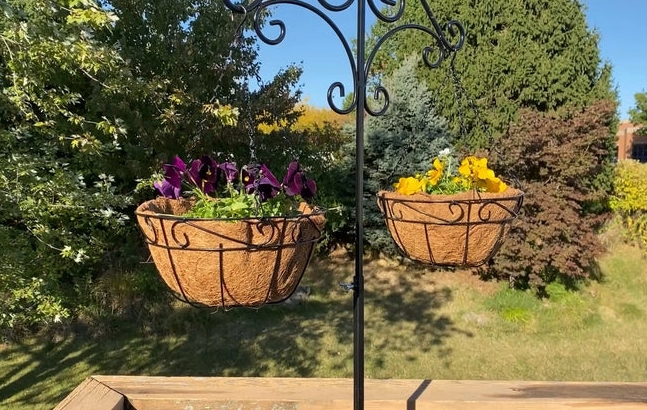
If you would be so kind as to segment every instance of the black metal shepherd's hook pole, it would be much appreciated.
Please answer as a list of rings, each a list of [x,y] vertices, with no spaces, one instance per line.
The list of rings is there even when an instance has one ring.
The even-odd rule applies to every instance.
[[[353,360],[354,390],[354,410],[364,410],[364,379],[365,365],[364,360],[365,356],[364,347],[364,307],[363,240],[364,236],[363,215],[364,182],[363,178],[364,160],[364,112],[362,108],[366,106],[366,94],[365,47],[365,17],[366,13],[364,0],[358,0],[357,11],[357,72],[355,86],[355,91],[357,103],[356,118],[356,189],[355,193],[356,199],[355,206],[356,210],[355,263],[355,274],[353,280],[353,327],[354,351]]]
[[[345,97],[344,85],[337,81],[328,88],[327,101],[332,110],[339,114],[347,114],[356,110],[356,182],[355,272],[352,284],[340,284],[347,290],[353,290],[354,372],[354,410],[364,410],[364,278],[363,272],[364,234],[363,218],[364,192],[364,121],[366,113],[373,116],[383,115],[387,111],[389,104],[389,93],[383,86],[376,86],[374,91],[375,99],[383,104],[377,110],[368,105],[366,100],[368,72],[376,54],[384,42],[402,30],[409,29],[419,30],[431,36],[433,43],[422,50],[422,57],[427,66],[437,68],[447,56],[458,51],[464,45],[465,33],[463,26],[457,20],[451,20],[441,27],[433,14],[427,0],[419,0],[431,22],[432,28],[417,24],[409,23],[396,25],[380,37],[368,55],[366,48],[366,6],[368,5],[377,18],[386,23],[395,23],[402,17],[405,7],[405,0],[380,0],[389,10],[380,10],[376,5],[374,0],[346,0],[340,5],[332,5],[326,0],[318,0],[319,7],[302,0],[253,0],[248,3],[235,4],[230,0],[222,0],[226,7],[233,12],[246,15],[253,13],[255,34],[265,43],[271,45],[279,44],[285,38],[286,28],[282,20],[270,20],[268,25],[280,28],[279,35],[273,39],[263,34],[264,11],[271,6],[281,4],[291,4],[308,10],[316,14],[329,26],[340,41],[347,55],[353,77],[353,100],[347,107],[337,107],[333,100],[333,92],[337,90],[341,98]],[[357,27],[356,52],[354,56],[349,40],[344,37],[340,29],[322,8],[330,12],[341,12],[348,8],[357,1]]]

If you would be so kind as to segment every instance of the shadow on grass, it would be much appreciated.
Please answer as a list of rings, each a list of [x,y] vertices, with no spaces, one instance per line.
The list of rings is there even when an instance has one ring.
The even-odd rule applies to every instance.
[[[369,360],[378,368],[384,367],[384,362],[396,360],[407,362],[404,366],[411,366],[423,355],[433,355],[442,362],[445,367],[449,366],[452,350],[445,342],[450,338],[459,335],[470,337],[474,336],[471,332],[459,328],[449,316],[439,313],[438,310],[453,300],[453,291],[448,287],[437,284],[432,273],[423,274],[420,270],[384,269],[369,269],[367,281],[371,281],[366,293],[367,307],[367,329],[374,339],[371,346]],[[433,374],[428,374],[424,377],[433,377]]]
[[[169,312],[161,331],[146,330],[146,323],[122,321],[113,326],[117,329],[101,336],[92,338],[77,334],[66,335],[59,343],[45,343],[34,339],[0,348],[3,364],[0,369],[4,374],[0,383],[0,407],[19,408],[51,408],[88,376],[94,374],[127,375],[200,376],[329,377],[352,377],[353,337],[352,293],[344,293],[337,283],[350,281],[353,274],[353,262],[336,260],[314,262],[304,278],[303,284],[311,287],[312,293],[306,302],[294,305],[270,305],[257,309],[235,309],[227,312],[196,309],[183,305]],[[370,350],[370,365],[378,369],[389,356],[406,357],[414,361],[417,354],[435,349],[439,356],[448,354],[443,342],[454,334],[468,334],[455,326],[449,317],[439,315],[434,311],[452,299],[449,288],[432,290],[417,288],[415,282],[405,275],[383,277],[366,270],[366,335]]]

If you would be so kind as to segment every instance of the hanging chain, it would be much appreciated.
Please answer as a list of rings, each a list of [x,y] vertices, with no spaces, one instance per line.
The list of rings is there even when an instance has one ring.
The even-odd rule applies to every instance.
[[[249,84],[245,82],[246,89],[244,93],[243,102],[243,109],[245,109],[247,113],[245,120],[246,126],[248,130],[249,147],[250,155],[250,164],[256,164],[257,162],[255,143],[255,121],[252,106],[251,96],[250,95]],[[239,6],[239,10],[236,11],[237,14],[242,14],[243,16],[234,33],[228,55],[225,59],[225,68],[232,65],[234,61],[233,53],[241,43],[243,38],[244,26],[248,18],[248,12],[244,6]],[[263,87],[261,77],[256,73],[256,79],[259,87]],[[211,100],[212,103],[216,98],[218,87],[214,91],[214,95]],[[219,86],[226,70],[223,70],[218,83]],[[234,14],[232,11],[231,19],[234,20]]]
[[[291,125],[286,119],[285,126],[281,126],[280,121],[278,126],[282,128],[282,137],[285,144],[285,150],[289,155],[289,159],[292,161],[296,160],[297,162],[299,159],[299,155],[294,147],[298,144],[291,144],[288,138],[290,134],[289,132]]]
[[[211,98],[209,100],[208,104],[213,104],[218,98],[218,94],[222,86],[223,80],[228,70],[234,63],[234,51],[240,44],[243,34],[244,25],[248,17],[247,10],[242,6],[240,6],[243,16],[235,31],[231,41],[228,54],[224,59],[224,65],[217,64],[214,68],[220,70],[220,74],[216,82],[215,88],[213,89]],[[205,129],[205,125],[209,117],[204,115],[197,125],[194,135],[194,140],[196,140]],[[234,22],[234,14],[232,11],[231,16],[231,21]]]
[[[245,109],[247,110],[246,125],[248,129],[249,146],[250,154],[250,163],[255,164],[257,163],[255,135],[257,131],[257,123],[252,106],[251,91],[248,82],[245,82],[245,87],[247,88],[243,104]],[[265,86],[265,84],[259,73],[255,73],[255,78],[259,91],[259,97]]]
[[[488,149],[492,149],[496,153],[498,157],[503,158],[504,156],[498,149],[494,143],[494,138],[493,134],[481,116],[478,107],[475,102],[466,91],[458,77],[455,66],[455,60],[456,54],[454,54],[450,63],[450,70],[454,87],[456,100],[458,105],[459,127],[460,136],[466,136],[468,131],[463,114],[462,101],[464,97],[469,107],[474,114],[477,124],[486,136]]]
[[[505,155],[498,148],[495,143],[493,134],[481,116],[480,112],[477,105],[464,88],[458,76],[455,64],[457,53],[452,53],[449,68],[446,72],[444,79],[440,83],[440,85],[431,102],[432,110],[428,111],[428,115],[437,114],[437,103],[441,95],[445,85],[451,81],[454,89],[454,95],[457,105],[457,112],[459,120],[459,125],[458,134],[460,139],[467,135],[469,130],[467,124],[464,113],[464,99],[468,107],[474,114],[477,125],[486,136],[488,149],[494,151],[501,161],[505,161]],[[392,178],[399,166],[410,153],[416,149],[410,143],[395,162],[394,166],[387,178],[389,180]],[[512,179],[517,179],[513,176],[508,176]]]
[[[244,26],[248,18],[248,13],[244,6],[240,6],[240,14],[242,14],[241,20],[233,34],[232,39],[230,43],[229,52],[225,59],[225,64],[222,71],[217,84],[216,89],[214,89],[214,95],[211,100],[212,103],[215,100],[217,93],[227,68],[234,64],[234,58],[233,53],[241,43],[243,38]],[[234,22],[234,14],[232,11],[231,17],[231,21]]]
[[[439,86],[430,103],[430,108],[427,112],[425,117],[427,118],[433,115],[438,116],[437,104],[444,88],[446,83],[448,83],[450,79],[450,72],[446,71],[445,77],[444,77]],[[416,150],[417,146],[414,146],[412,142],[409,142],[406,148],[394,163],[394,164],[389,174],[386,179],[390,181],[393,177],[396,171],[403,171],[399,167],[402,162],[406,159],[406,157]]]
[[[251,105],[251,100],[249,88],[248,86],[244,98],[244,108],[247,112],[246,120],[246,124],[248,131],[249,146],[250,158],[250,164],[257,164],[256,150],[255,139],[255,123],[253,111]]]
[[[503,153],[495,143],[493,134],[490,127],[488,127],[480,114],[478,107],[473,99],[469,95],[464,88],[457,75],[454,62],[455,62],[455,54],[450,62],[450,68],[455,89],[455,92],[458,103],[458,109],[460,120],[461,135],[466,135],[467,131],[467,127],[464,120],[461,115],[462,106],[461,101],[463,97],[465,98],[469,107],[473,112],[476,118],[478,125],[487,137],[488,152],[493,151],[496,155],[496,157],[500,163],[505,163],[506,159],[505,150]],[[508,173],[505,179],[509,180],[516,187],[520,188],[521,184],[517,176],[510,173]]]

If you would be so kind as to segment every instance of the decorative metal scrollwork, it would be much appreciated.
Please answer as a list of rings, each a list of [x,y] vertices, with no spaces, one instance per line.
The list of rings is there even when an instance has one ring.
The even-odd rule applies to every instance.
[[[356,143],[355,212],[356,216],[355,237],[355,274],[352,284],[345,285],[346,290],[353,290],[353,302],[354,356],[353,360],[354,396],[354,410],[363,410],[364,402],[364,311],[363,242],[364,228],[363,224],[364,188],[363,172],[364,166],[364,111],[373,116],[383,115],[387,111],[390,102],[389,94],[385,87],[378,85],[372,90],[375,98],[383,105],[378,110],[370,107],[366,97],[367,91],[367,82],[375,56],[380,48],[386,41],[402,31],[408,29],[418,30],[431,36],[432,44],[422,49],[422,57],[426,65],[432,68],[437,67],[449,56],[462,48],[465,40],[465,30],[458,21],[452,20],[442,27],[437,21],[426,0],[420,0],[431,23],[432,29],[416,24],[402,24],[391,28],[377,40],[371,52],[367,54],[365,41],[366,3],[379,20],[388,24],[398,22],[404,14],[405,0],[381,0],[381,3],[395,9],[392,15],[385,14],[379,9],[374,0],[347,0],[339,5],[334,5],[325,0],[318,0],[321,8],[301,0],[254,0],[247,5],[234,3],[230,0],[223,0],[226,7],[233,12],[247,16],[250,13],[254,13],[254,29],[261,40],[271,45],[280,43],[285,37],[286,27],[283,21],[275,19],[270,21],[268,25],[279,28],[278,36],[271,38],[262,33],[261,23],[268,7],[283,4],[293,5],[309,10],[322,19],[333,31],[341,43],[349,62],[353,79],[353,99],[347,107],[339,107],[334,102],[333,97],[336,93],[344,99],[346,90],[343,83],[338,81],[328,86],[327,101],[331,109],[339,114],[348,114],[356,109]],[[348,9],[355,2],[357,6],[357,32],[362,36],[357,39],[357,50],[354,56],[349,40],[345,38],[339,28],[323,10],[338,12]]]
[[[279,28],[278,36],[270,37],[264,33],[263,20],[267,13],[268,8],[275,5],[288,4],[303,8],[315,14],[330,27],[342,45],[349,63],[353,80],[352,90],[368,92],[366,85],[375,56],[385,42],[398,33],[409,29],[421,31],[431,36],[433,44],[422,49],[422,59],[428,67],[433,68],[440,66],[447,56],[462,49],[465,39],[465,30],[459,21],[451,20],[441,27],[426,0],[420,0],[423,7],[431,23],[431,28],[415,23],[401,24],[391,28],[377,40],[373,48],[366,56],[362,53],[353,54],[350,42],[331,18],[324,10],[331,12],[339,12],[348,9],[356,0],[349,0],[336,6],[324,0],[319,0],[319,7],[302,0],[255,0],[248,4],[235,3],[230,0],[223,0],[226,7],[233,12],[246,15],[253,12],[254,30],[259,39],[269,45],[276,45],[282,42],[286,35],[286,26],[284,21],[277,19],[269,20],[269,26]],[[340,107],[335,104],[333,97],[337,95],[343,99],[346,95],[346,88],[342,82],[337,81],[328,86],[327,101],[331,109],[339,114],[347,114],[357,109],[359,100],[357,94],[353,93],[353,100],[345,107]],[[402,18],[405,7],[405,1],[380,0],[382,4],[396,8],[393,14],[386,14],[377,6],[375,0],[367,0],[369,8],[378,19],[386,23],[395,23]],[[364,110],[373,116],[383,115],[388,109],[390,102],[388,90],[383,85],[377,85],[373,90],[373,100],[382,102],[382,106],[377,109],[370,106],[367,97],[364,101]],[[360,69],[363,75],[358,76]]]
[[[391,235],[401,252],[410,258],[424,263],[441,266],[475,267],[484,264],[496,253],[502,244],[512,222],[517,216],[523,201],[523,192],[513,188],[509,188],[504,194],[468,192],[454,195],[417,195],[407,196],[392,192],[381,191],[378,195],[378,205]]]

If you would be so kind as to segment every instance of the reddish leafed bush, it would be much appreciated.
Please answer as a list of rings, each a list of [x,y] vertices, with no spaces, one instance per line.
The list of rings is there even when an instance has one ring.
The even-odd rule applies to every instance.
[[[491,156],[495,169],[518,179],[525,194],[523,208],[499,254],[481,271],[484,275],[510,280],[520,287],[528,286],[539,289],[549,282],[559,279],[569,283],[588,277],[596,270],[596,257],[604,250],[595,233],[610,216],[607,205],[613,172],[612,160],[615,152],[615,137],[610,129],[615,120],[615,103],[602,101],[576,112],[559,116],[527,110],[521,112],[518,120],[500,140]]]

